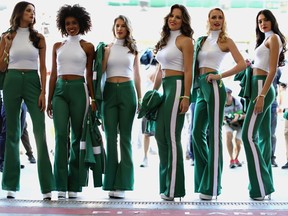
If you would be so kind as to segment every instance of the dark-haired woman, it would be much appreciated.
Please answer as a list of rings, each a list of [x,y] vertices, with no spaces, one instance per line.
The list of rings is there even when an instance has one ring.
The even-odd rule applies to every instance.
[[[109,198],[125,198],[125,191],[130,191],[134,189],[134,168],[132,158],[132,146],[131,141],[132,127],[137,107],[139,108],[141,100],[141,94],[139,68],[139,58],[136,43],[132,35],[132,28],[130,20],[125,16],[121,15],[115,18],[112,30],[115,38],[114,42],[105,47],[105,51],[102,66],[107,78],[105,83],[103,97],[103,121],[107,147],[106,150],[107,155],[106,162],[106,171],[105,169],[103,188],[105,190],[109,190]],[[120,153],[117,149],[117,142],[118,130],[119,132],[119,145]]]
[[[284,54],[286,50],[286,42],[285,38],[279,29],[277,21],[271,11],[266,9],[260,11],[256,17],[256,44],[254,61],[253,66],[253,74],[251,82],[251,101],[248,107],[242,130],[242,138],[246,154],[248,165],[249,183],[249,194],[252,199],[257,200],[264,200],[266,196],[270,197],[270,195],[274,190],[271,163],[271,150],[272,146],[271,141],[271,105],[275,98],[275,90],[273,86],[273,80],[275,77],[278,66],[284,66]]]
[[[195,108],[193,128],[193,147],[195,163],[194,172],[194,191],[199,194],[199,198],[203,200],[209,200],[221,194],[221,183],[223,164],[222,137],[222,128],[224,112],[224,108],[226,101],[226,93],[225,86],[221,79],[237,73],[245,69],[246,64],[243,58],[233,40],[227,36],[226,29],[226,22],[224,14],[222,10],[218,8],[213,8],[208,14],[208,36],[198,38],[195,48],[194,63],[194,80],[199,86]],[[220,71],[220,66],[226,54],[231,53],[236,64],[231,68],[225,71]],[[207,129],[209,127],[208,143],[207,141]]]
[[[4,83],[3,92],[4,104],[6,112],[6,124],[7,130],[6,134],[4,170],[2,180],[2,189],[8,191],[7,198],[15,198],[17,192],[20,188],[20,169],[19,142],[21,134],[20,123],[20,115],[22,100],[26,104],[33,123],[33,129],[37,150],[37,159],[38,175],[43,199],[47,200],[51,200],[51,193],[54,189],[54,182],[50,160],[46,141],[45,124],[45,111],[46,65],[45,61],[46,49],[45,38],[33,28],[36,22],[35,17],[35,8],[33,4],[28,2],[23,1],[16,3],[10,19],[10,31],[3,35],[0,46],[0,71],[4,71],[8,69]],[[38,68],[40,72],[40,79],[38,73]]]
[[[57,17],[57,27],[60,31],[62,35],[66,37],[64,41],[55,43],[53,47],[52,60],[52,67],[49,85],[49,91],[47,109],[48,116],[53,119],[55,131],[55,151],[54,170],[56,189],[58,192],[58,199],[62,199],[66,198],[66,192],[68,192],[68,198],[77,198],[77,192],[83,191],[79,179],[79,159],[81,134],[85,114],[87,113],[90,102],[91,101],[92,110],[95,111],[96,107],[92,83],[92,67],[94,55],[94,46],[80,37],[91,30],[91,21],[89,13],[82,7],[78,5],[64,5],[58,10]],[[71,141],[70,154],[68,154],[67,139],[68,135],[68,131],[71,131]],[[86,80],[85,77],[85,69],[86,71]]]
[[[191,20],[187,9],[182,5],[175,4],[170,8],[170,12],[165,16],[161,34],[161,38],[156,45],[156,58],[159,63],[157,71],[156,79],[154,83],[154,89],[158,90],[162,83],[163,91],[163,103],[160,105],[156,122],[156,126],[155,137],[157,142],[160,162],[159,167],[160,191],[160,195],[163,200],[172,201],[177,197],[185,197],[185,180],[183,160],[183,152],[181,142],[181,132],[183,127],[185,114],[189,108],[190,100],[190,92],[192,81],[193,42],[192,40],[193,30],[190,24]]]

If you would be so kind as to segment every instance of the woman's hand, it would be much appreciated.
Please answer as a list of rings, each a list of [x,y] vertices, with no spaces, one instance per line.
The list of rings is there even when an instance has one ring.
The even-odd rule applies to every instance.
[[[38,105],[40,109],[41,112],[44,112],[46,107],[45,94],[46,93],[41,93],[38,100]]]
[[[5,44],[5,50],[8,51],[9,51],[12,44],[12,35],[9,33],[4,36]]]
[[[48,102],[47,106],[47,110],[46,110],[48,117],[52,119],[53,118],[53,114],[52,103],[50,102]]]
[[[190,103],[190,100],[187,98],[185,97],[181,99],[180,105],[179,110],[180,108],[180,114],[184,114],[188,111]]]
[[[91,109],[94,113],[97,109],[97,107],[95,101],[91,101]]]
[[[254,100],[253,103],[255,103],[254,112],[256,114],[262,113],[263,112],[264,102],[265,97],[261,96],[257,96]]]
[[[206,81],[210,83],[213,81],[211,80],[220,80],[221,79],[221,75],[219,74],[213,74],[209,73],[206,77]]]

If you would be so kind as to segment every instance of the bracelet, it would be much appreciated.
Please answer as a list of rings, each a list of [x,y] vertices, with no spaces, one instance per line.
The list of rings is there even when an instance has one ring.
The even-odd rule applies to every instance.
[[[239,120],[237,121],[241,120],[242,116],[240,113],[239,116],[237,120]]]
[[[266,98],[265,97],[265,95],[263,94],[258,95],[253,101],[254,104],[260,97]]]
[[[95,99],[91,99],[92,102],[95,102]]]
[[[4,48],[4,55],[5,53],[4,62],[7,64],[9,64],[9,54]]]
[[[219,75],[220,79],[219,80],[223,79],[222,78],[222,74],[220,73]]]
[[[188,96],[183,95],[185,96],[180,96],[180,99],[187,98],[185,99],[190,99],[190,97]]]
[[[9,55],[9,54],[4,48],[4,55],[5,53],[8,57]]]
[[[142,98],[138,98],[138,103],[141,103],[142,102]]]

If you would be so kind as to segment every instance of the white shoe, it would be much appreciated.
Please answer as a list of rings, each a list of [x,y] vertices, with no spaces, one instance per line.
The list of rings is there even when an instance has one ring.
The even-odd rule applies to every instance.
[[[190,159],[190,165],[193,166],[194,166],[194,160],[192,159]]]
[[[114,191],[109,191],[108,196],[111,198],[115,197],[114,196]]]
[[[258,197],[252,198],[252,197],[250,198],[256,201],[263,201],[265,198],[265,196],[261,196],[263,197]]]
[[[261,201],[265,200],[266,196],[261,196],[263,197],[258,197],[252,198],[252,197],[250,198],[256,201]],[[270,194],[268,195],[267,196],[268,200],[271,200],[271,194]]]
[[[199,196],[200,199],[203,200],[212,200],[213,196],[200,193]]]
[[[68,196],[70,199],[74,199],[77,198],[77,192],[70,192],[72,191],[68,192]]]
[[[58,200],[61,199],[66,199],[66,192],[64,191],[58,191]]]
[[[15,199],[16,195],[16,191],[7,191],[7,199]]]
[[[147,167],[148,165],[148,159],[145,157],[143,160],[143,161],[140,166],[141,167]]]
[[[51,192],[43,194],[43,200],[47,200],[45,201],[51,200],[52,194],[51,196]]]
[[[125,191],[117,190],[115,191],[110,191],[109,193],[109,197],[112,198],[122,199],[125,198]],[[112,193],[114,194],[111,193],[111,196],[110,193],[110,192],[114,192]]]
[[[160,195],[163,200],[169,201],[173,201],[174,199],[174,197],[169,197],[162,193]]]

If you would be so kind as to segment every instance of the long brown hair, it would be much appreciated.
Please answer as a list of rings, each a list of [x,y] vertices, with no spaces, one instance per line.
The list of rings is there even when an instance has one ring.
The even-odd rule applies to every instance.
[[[127,34],[124,40],[124,42],[123,46],[127,46],[131,53],[134,53],[132,54],[136,55],[138,54],[137,45],[136,47],[136,42],[132,35],[132,26],[130,21],[127,16],[122,15],[120,15],[114,19],[114,23],[112,28],[113,34],[116,38],[115,27],[116,23],[118,19],[119,19],[123,20],[126,26],[127,30]]]
[[[164,18],[164,25],[162,28],[161,37],[155,47],[155,53],[157,53],[162,47],[166,46],[170,35],[170,29],[168,25],[168,20],[174,9],[180,9],[182,13],[182,23],[180,31],[182,34],[188,37],[193,38],[193,34],[194,32],[191,26],[191,18],[188,11],[185,6],[178,4],[174,4],[171,8],[169,14],[167,14]]]
[[[13,10],[12,14],[10,18],[10,28],[11,32],[16,32],[20,25],[20,22],[26,9],[28,5],[31,5],[35,8],[34,4],[25,1],[21,1],[16,4]],[[38,32],[34,29],[34,25],[36,22],[36,18],[34,18],[33,23],[30,23],[29,26],[29,30],[30,34],[29,38],[31,42],[32,41],[34,47],[35,47],[38,49],[40,49],[39,45],[40,37],[38,36]]]

